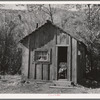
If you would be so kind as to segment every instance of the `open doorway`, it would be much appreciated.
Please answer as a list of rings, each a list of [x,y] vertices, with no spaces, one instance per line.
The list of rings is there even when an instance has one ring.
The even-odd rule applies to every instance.
[[[61,47],[63,46],[59,47],[58,48],[58,79],[67,79],[67,47]]]

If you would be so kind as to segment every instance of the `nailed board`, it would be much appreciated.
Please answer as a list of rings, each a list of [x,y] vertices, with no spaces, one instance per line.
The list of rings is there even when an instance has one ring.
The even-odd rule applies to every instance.
[[[48,80],[49,79],[49,75],[48,64],[43,64],[43,80]]]
[[[40,79],[41,81],[42,77],[42,64],[36,64],[36,79],[39,80]]]
[[[72,39],[69,35],[69,40],[70,42],[68,47],[67,56],[68,61],[67,62],[67,66],[68,68],[67,73],[67,77],[70,82],[71,80],[72,74],[71,76],[72,72],[71,73],[72,69],[71,71],[72,67]]]
[[[77,41],[74,39],[72,39],[72,81],[75,83],[77,83]]]
[[[69,43],[69,36],[66,34],[62,32],[63,33],[58,33],[57,36],[57,45],[68,45]]]

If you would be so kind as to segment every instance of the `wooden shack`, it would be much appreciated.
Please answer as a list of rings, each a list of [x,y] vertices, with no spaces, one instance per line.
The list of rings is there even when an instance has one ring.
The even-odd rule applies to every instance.
[[[39,80],[53,80],[66,79],[75,83],[80,82],[78,81],[85,77],[86,58],[86,47],[84,43],[72,36],[71,35],[49,21],[48,20],[45,24],[38,28],[30,34],[29,35],[25,37],[20,41],[22,46],[22,73],[25,77],[34,79]],[[60,73],[61,66],[66,66],[61,68],[65,68],[65,71],[62,73]]]

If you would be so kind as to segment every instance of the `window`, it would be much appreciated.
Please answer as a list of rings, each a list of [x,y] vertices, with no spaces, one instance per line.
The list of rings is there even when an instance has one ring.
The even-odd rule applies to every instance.
[[[50,60],[50,52],[47,50],[43,51],[35,51],[35,54],[34,61],[43,62],[49,62]]]

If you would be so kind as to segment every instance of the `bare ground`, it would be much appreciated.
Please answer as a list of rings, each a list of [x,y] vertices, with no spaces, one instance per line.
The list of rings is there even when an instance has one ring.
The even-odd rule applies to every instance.
[[[25,83],[20,83],[21,79],[21,77],[19,76],[6,76],[4,80],[4,78],[0,80],[0,93],[32,93],[36,94],[43,93],[47,94],[51,93],[55,93],[59,94],[58,93],[64,94],[71,93],[69,94],[74,93],[83,93],[81,94],[86,93],[84,94],[91,93],[100,93],[100,88],[94,89],[84,87],[79,85],[75,87],[71,88],[62,88],[64,89],[60,88],[62,89],[56,88],[51,88],[49,87],[53,85],[53,83],[49,81],[46,82],[45,80],[44,82],[36,81],[31,80]]]

